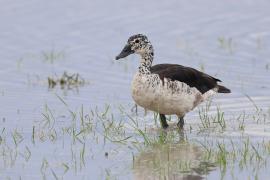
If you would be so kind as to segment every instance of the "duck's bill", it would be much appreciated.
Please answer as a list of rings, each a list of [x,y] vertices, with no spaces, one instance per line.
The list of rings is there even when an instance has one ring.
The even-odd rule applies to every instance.
[[[124,58],[128,56],[129,55],[134,53],[134,51],[132,50],[130,45],[126,45],[118,56],[117,55],[115,59],[118,60],[122,58]]]

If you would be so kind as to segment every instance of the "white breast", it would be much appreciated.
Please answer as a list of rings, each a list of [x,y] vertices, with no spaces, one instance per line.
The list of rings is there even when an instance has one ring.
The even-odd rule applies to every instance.
[[[183,116],[190,111],[200,103],[207,98],[213,94],[209,92],[208,94],[203,95],[195,88],[190,88],[187,84],[177,81],[172,81],[165,78],[163,82],[162,82],[157,74],[152,74],[148,75],[137,73],[134,77],[132,84],[132,96],[135,102],[139,105],[147,109],[158,112],[164,114],[170,115],[171,114],[175,114],[179,116]]]

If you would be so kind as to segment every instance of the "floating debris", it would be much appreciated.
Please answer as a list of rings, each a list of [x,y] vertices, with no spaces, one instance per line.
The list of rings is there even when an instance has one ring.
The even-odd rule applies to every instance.
[[[64,87],[70,88],[84,85],[85,84],[85,80],[77,73],[70,75],[66,72],[65,71],[61,77],[48,77],[48,84],[49,88],[53,88],[57,85],[60,85],[61,88],[66,88]]]

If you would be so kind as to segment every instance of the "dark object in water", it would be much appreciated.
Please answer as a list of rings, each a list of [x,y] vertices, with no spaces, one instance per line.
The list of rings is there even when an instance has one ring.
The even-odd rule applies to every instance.
[[[160,64],[152,66],[152,64],[154,57],[154,50],[152,44],[144,34],[137,34],[130,37],[120,54],[115,57],[116,61],[135,53],[141,56],[141,62],[137,72],[133,79],[132,86],[132,97],[137,104],[145,108],[159,113],[161,124],[164,129],[168,127],[165,115],[177,115],[179,120],[177,125],[181,130],[184,125],[184,118],[185,114],[193,110],[195,107],[208,98],[217,93],[230,93],[231,91],[227,88],[217,83],[222,81],[205,73],[204,73],[193,68],[175,64]]]
[[[49,88],[54,88],[58,83],[62,89],[66,87],[69,88],[73,87],[73,86],[77,87],[75,86],[83,85],[85,84],[85,80],[77,73],[70,75],[69,76],[67,72],[64,72],[62,76],[60,78],[58,77],[54,78],[52,77],[48,77],[48,84]]]

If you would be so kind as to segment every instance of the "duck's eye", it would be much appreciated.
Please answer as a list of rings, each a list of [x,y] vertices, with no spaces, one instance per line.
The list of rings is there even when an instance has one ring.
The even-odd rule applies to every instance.
[[[135,43],[139,43],[139,42],[138,38],[136,41],[135,39]]]

